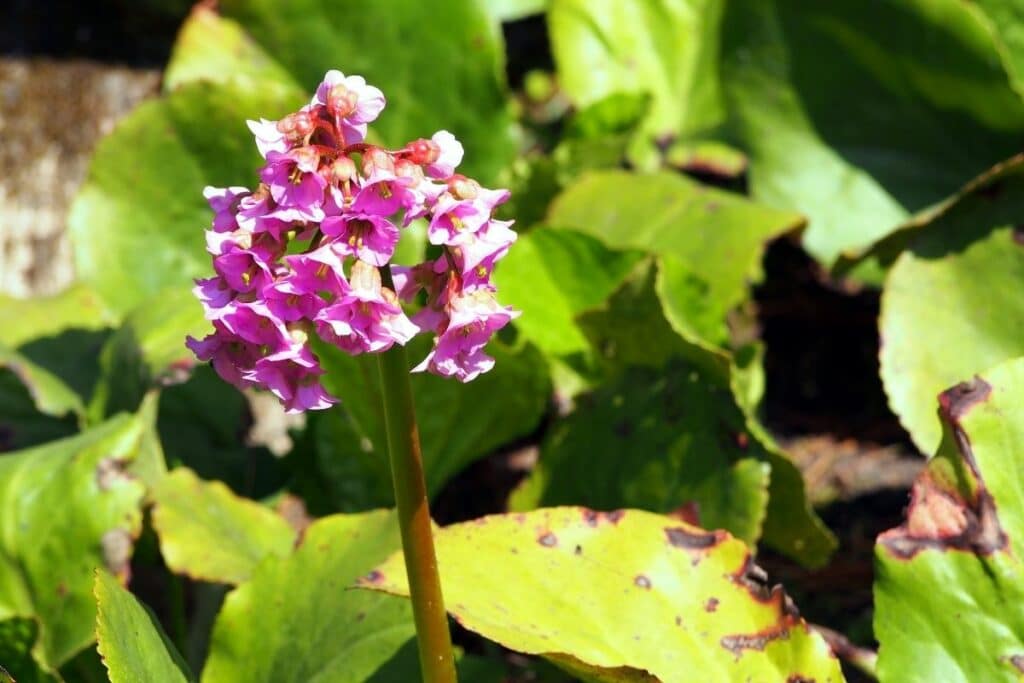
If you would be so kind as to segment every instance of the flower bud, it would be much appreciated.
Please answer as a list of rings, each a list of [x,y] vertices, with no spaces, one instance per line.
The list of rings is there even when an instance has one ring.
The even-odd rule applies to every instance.
[[[338,83],[332,87],[329,93],[326,104],[329,111],[339,118],[348,116],[355,111],[358,101],[358,93],[351,90],[343,83]]]
[[[449,190],[456,199],[465,200],[470,200],[476,198],[480,189],[480,185],[474,180],[458,174],[451,176],[448,182]]]
[[[393,171],[395,167],[392,157],[389,153],[382,149],[375,147],[370,147],[363,153],[363,174],[367,176],[372,175],[375,169]]]
[[[417,183],[425,179],[422,167],[408,158],[400,158],[395,161],[395,174],[400,177],[412,178]]]
[[[441,152],[440,146],[434,140],[419,139],[408,144],[405,149],[405,157],[414,164],[421,165],[431,164],[435,162],[439,159]]]
[[[334,182],[340,185],[347,183],[356,177],[357,171],[355,164],[349,156],[341,155],[335,160],[331,166],[331,176]]]

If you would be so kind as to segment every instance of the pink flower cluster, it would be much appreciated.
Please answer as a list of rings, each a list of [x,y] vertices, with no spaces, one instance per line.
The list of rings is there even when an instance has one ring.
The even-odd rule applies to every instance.
[[[364,142],[368,126],[386,106],[383,94],[360,77],[329,71],[309,104],[278,121],[248,122],[264,161],[257,189],[206,187],[204,194],[215,214],[206,240],[216,276],[198,281],[194,290],[215,330],[200,341],[189,336],[187,344],[200,360],[209,361],[223,379],[239,387],[264,387],[279,397],[289,412],[326,408],[337,400],[321,386],[322,367],[308,344],[312,334],[350,354],[377,353],[407,342],[420,331],[436,334],[433,350],[414,369],[469,381],[495,364],[482,350],[491,336],[519,313],[496,303],[490,271],[517,238],[508,221],[493,219],[494,208],[509,198],[508,190],[490,190],[454,171],[463,158],[463,146],[446,130],[391,151]],[[425,220],[434,258],[408,268],[390,264],[402,230],[418,219]],[[402,302],[421,304],[410,317],[403,309]]]

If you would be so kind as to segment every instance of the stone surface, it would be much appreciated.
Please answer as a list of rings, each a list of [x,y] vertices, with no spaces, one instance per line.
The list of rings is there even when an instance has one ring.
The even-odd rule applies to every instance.
[[[96,142],[113,128],[117,120],[145,98],[158,92],[159,72],[153,69],[135,69],[80,60],[58,61],[41,58],[4,58],[0,58],[0,293],[21,297],[55,293],[69,284],[74,277],[70,247],[65,230],[67,209],[88,169],[88,161]]]

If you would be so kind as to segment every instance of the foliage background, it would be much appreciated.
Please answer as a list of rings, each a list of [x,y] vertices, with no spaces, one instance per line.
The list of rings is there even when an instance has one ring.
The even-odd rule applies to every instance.
[[[382,2],[233,0],[191,8],[174,0],[84,6],[47,24],[42,10],[17,2],[9,51],[126,61],[161,69],[160,86],[98,142],[65,221],[74,281],[44,297],[0,299],[0,661],[19,681],[174,680],[412,680],[416,663],[408,607],[400,597],[344,588],[382,565],[387,593],[404,592],[385,561],[396,548],[373,361],[320,350],[343,408],[287,423],[259,396],[242,396],[189,358],[180,341],[206,327],[189,282],[209,269],[200,233],[210,219],[200,188],[249,182],[259,161],[243,120],[293,110],[329,67],[364,75],[390,98],[376,134],[391,146],[447,127],[466,144],[466,171],[514,192],[503,214],[516,219],[521,240],[496,272],[502,299],[525,313],[493,346],[497,369],[467,387],[417,375],[414,384],[430,489],[449,571],[465,680],[674,680],[694,666],[727,680],[841,676],[824,643],[750,565],[752,556],[788,589],[807,621],[827,627],[849,680],[1017,680],[1024,657],[1020,571],[1013,553],[976,531],[990,523],[1017,539],[1016,358],[1022,355],[1021,143],[1024,138],[1024,9],[1013,0],[806,3],[793,0],[467,0]],[[995,388],[981,416],[936,411],[938,393],[979,373]],[[29,124],[60,115],[9,110],[5,142],[58,135]],[[955,638],[957,623],[933,603],[977,617],[978,641],[997,643],[978,653]],[[682,562],[660,530],[695,528],[714,530]],[[614,524],[585,512],[534,511],[555,506],[641,510]],[[677,660],[641,642],[640,624],[676,648]],[[595,553],[608,572],[580,570],[573,548]],[[522,600],[522,614],[494,614],[505,590]],[[938,452],[916,483],[905,523],[906,494],[928,455]],[[494,548],[516,541],[523,565]],[[412,261],[425,246],[409,234],[405,254]],[[551,610],[552,595],[588,596]],[[513,515],[463,527],[457,524],[503,511]],[[4,233],[21,231],[12,211]]]

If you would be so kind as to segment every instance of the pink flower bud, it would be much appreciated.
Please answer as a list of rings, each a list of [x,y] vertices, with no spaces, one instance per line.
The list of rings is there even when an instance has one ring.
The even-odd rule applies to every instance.
[[[413,163],[419,165],[423,165],[432,164],[437,161],[441,153],[441,148],[439,144],[432,140],[420,139],[407,144],[405,154],[407,159]]]

